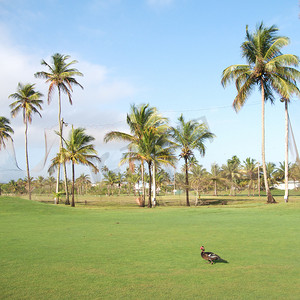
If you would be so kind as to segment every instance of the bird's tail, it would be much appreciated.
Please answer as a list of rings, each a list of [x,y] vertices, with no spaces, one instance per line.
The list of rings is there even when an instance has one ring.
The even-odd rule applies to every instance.
[[[221,258],[217,261],[219,262],[226,263],[230,263],[226,260]]]

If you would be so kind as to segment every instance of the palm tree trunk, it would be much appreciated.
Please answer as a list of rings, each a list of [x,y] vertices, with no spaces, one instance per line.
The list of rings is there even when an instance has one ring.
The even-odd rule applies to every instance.
[[[26,117],[25,122],[25,149],[26,165],[27,172],[28,186],[29,200],[31,200],[31,181],[29,167],[28,150],[28,141],[27,137],[28,125],[28,121]]]
[[[61,102],[60,93],[60,89],[58,88],[59,97],[58,114],[59,131],[60,135],[62,134],[61,121]],[[56,189],[56,194],[60,193],[59,192],[60,173],[60,164],[58,164],[57,169]],[[60,137],[59,151],[61,151],[62,145],[62,138]],[[55,204],[58,204],[59,202],[59,198],[55,197],[54,202],[55,200]]]
[[[184,157],[185,161],[185,171],[186,175],[185,173],[186,177],[185,175],[186,179],[185,177],[186,181],[185,183],[186,187],[186,205],[189,206],[190,206],[189,197],[189,186],[188,171],[188,161],[187,157]]]
[[[214,185],[214,196],[217,196],[217,180],[215,180]]]
[[[148,162],[149,179],[149,191],[148,198],[149,196],[148,201],[148,208],[151,208],[152,206],[151,198],[152,190],[151,192],[152,177],[151,172],[152,174],[151,169],[151,162],[152,161]]]
[[[258,194],[260,198],[260,166],[258,161],[258,172],[257,176],[258,176],[257,180]]]
[[[156,167],[154,162],[153,164],[153,197],[152,202],[154,207],[156,204]]]
[[[68,187],[68,183],[66,167],[66,163],[64,161],[63,163],[64,179],[65,187],[66,199],[65,204],[68,205],[70,204],[69,197]],[[62,140],[63,132],[63,125],[64,123],[62,118],[61,123],[61,133],[60,131],[61,139],[61,146],[60,150],[63,146],[63,138]]]
[[[262,109],[262,161],[264,180],[267,198],[267,203],[274,203],[276,202],[272,195],[270,191],[269,184],[267,178],[267,174],[265,158],[265,94],[264,90],[263,79],[261,81],[261,85]]]
[[[141,172],[142,188],[142,205],[140,206],[144,207],[145,205],[145,198],[146,192],[145,185],[145,181],[144,177],[145,173],[144,166],[144,161],[141,161]]]
[[[285,99],[285,194],[284,199],[287,204],[288,200],[288,195],[289,197],[288,188],[288,166],[289,162],[288,161],[288,141],[289,143],[288,135],[289,131],[288,120],[288,101],[289,100]]]
[[[60,139],[59,150],[60,152],[63,146],[62,132],[63,130],[63,121],[61,118],[61,95],[60,88],[58,88],[59,99],[58,112],[59,129]],[[69,199],[68,189],[67,180],[66,168],[65,163],[63,164],[64,174],[65,184],[66,200],[65,204],[70,204]],[[57,176],[56,189],[56,193],[60,192],[59,191],[60,173],[60,163],[57,168]],[[58,204],[58,199],[55,198],[55,203]]]
[[[75,182],[75,169],[73,161],[72,163],[72,200],[71,207],[75,207],[74,192],[75,188],[74,190]]]

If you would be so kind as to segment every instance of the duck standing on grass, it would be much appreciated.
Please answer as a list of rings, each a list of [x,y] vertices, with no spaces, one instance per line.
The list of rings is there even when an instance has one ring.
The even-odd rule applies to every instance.
[[[212,264],[217,261],[218,262],[228,263],[229,262],[223,259],[218,255],[212,252],[205,252],[205,249],[203,245],[202,247],[201,245],[200,250],[202,250],[201,255],[202,258],[206,260],[211,264]]]

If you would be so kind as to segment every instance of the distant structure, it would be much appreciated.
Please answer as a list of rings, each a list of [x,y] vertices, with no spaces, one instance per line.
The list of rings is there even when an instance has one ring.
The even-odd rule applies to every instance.
[[[298,189],[300,188],[300,182],[298,181],[288,181],[288,188],[289,190]],[[274,185],[273,187],[280,190],[285,190],[285,183],[283,182],[284,183],[279,183]]]

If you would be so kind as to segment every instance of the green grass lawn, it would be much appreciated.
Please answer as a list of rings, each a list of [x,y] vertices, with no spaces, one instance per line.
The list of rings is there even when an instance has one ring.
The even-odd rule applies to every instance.
[[[98,208],[57,206],[18,198],[1,196],[0,201],[0,299],[211,299],[299,299],[300,291],[300,204],[297,200],[287,204],[266,205],[262,202],[220,206],[182,207],[159,207],[152,209],[133,207],[118,209],[102,207]],[[230,262],[209,265],[201,258],[199,247],[205,245],[207,251],[213,251]]]

